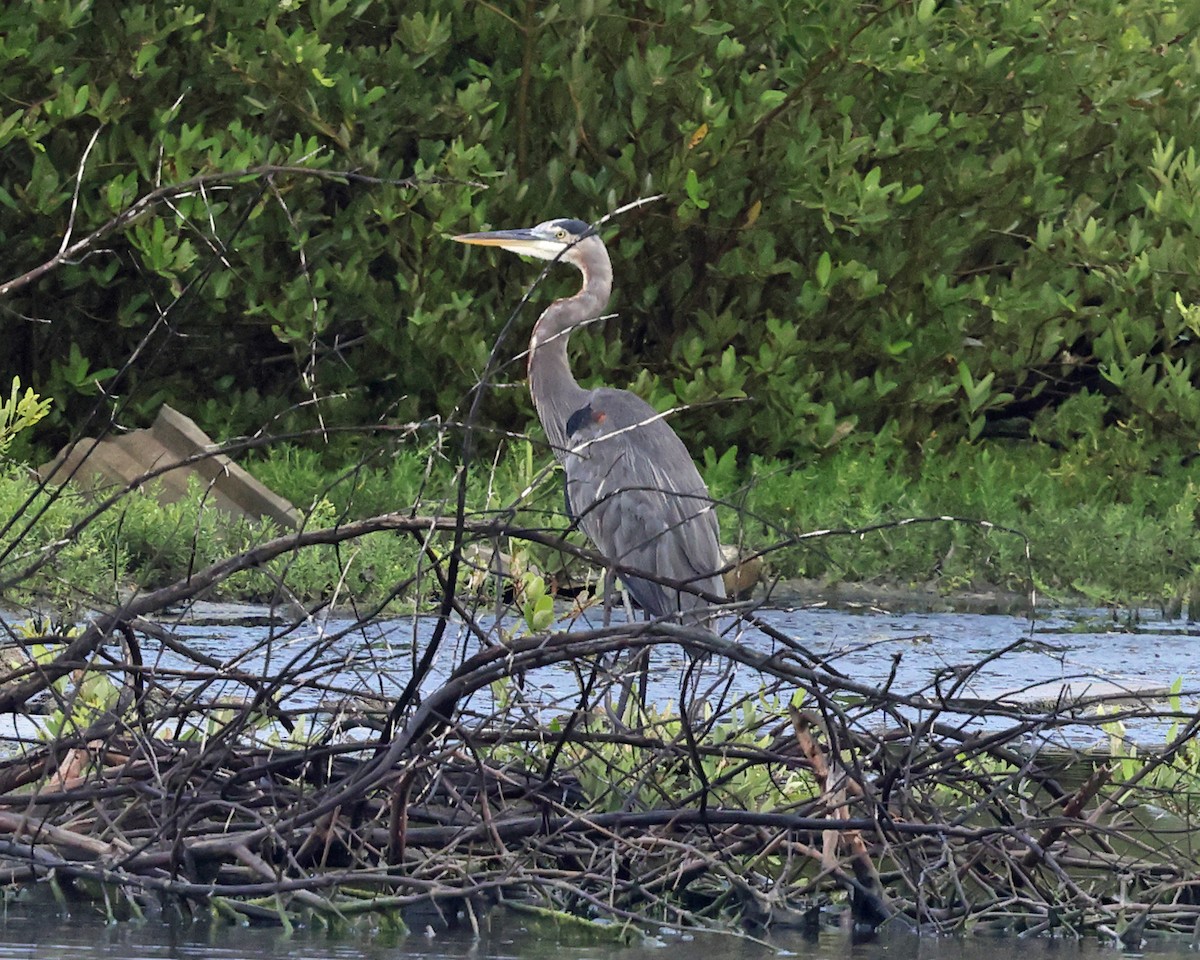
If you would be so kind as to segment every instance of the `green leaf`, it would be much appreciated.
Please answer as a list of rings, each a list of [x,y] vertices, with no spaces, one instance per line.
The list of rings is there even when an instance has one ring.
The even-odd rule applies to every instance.
[[[702,210],[709,208],[709,202],[701,197],[698,177],[694,168],[689,168],[685,180],[685,189],[688,197],[693,205]]]
[[[726,34],[733,30],[733,24],[727,22],[716,20],[705,20],[701,22],[693,24],[692,29],[697,33],[707,36],[713,36]]]
[[[817,262],[815,270],[815,274],[818,285],[821,289],[827,288],[830,280],[832,268],[832,264],[830,256],[827,251],[823,251],[820,255]]]
[[[151,64],[156,58],[160,52],[158,45],[151,43],[145,43],[139,50],[135,59],[133,70],[134,76],[141,76],[145,71],[147,66]]]
[[[942,112],[934,112],[925,112],[911,120],[907,125],[906,132],[912,137],[924,137],[934,130],[942,120]]]
[[[24,110],[19,109],[12,112],[2,120],[0,120],[0,145],[7,143],[11,138],[14,130],[24,114]]]
[[[989,69],[997,65],[1009,55],[1013,50],[1014,46],[999,46],[989,51],[985,58],[984,63],[985,69]]]

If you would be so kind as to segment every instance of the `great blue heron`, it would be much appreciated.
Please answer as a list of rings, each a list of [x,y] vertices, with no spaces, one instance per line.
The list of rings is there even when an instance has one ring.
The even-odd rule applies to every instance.
[[[647,574],[622,573],[627,591],[651,618],[675,617],[692,622],[703,620],[712,601],[698,594],[724,598],[716,514],[706,487],[682,441],[656,410],[632,392],[606,387],[582,389],[571,373],[567,351],[570,332],[601,315],[612,289],[612,265],[604,244],[593,227],[575,219],[553,219],[529,228],[465,234],[453,238],[459,242],[500,247],[520,255],[569,263],[582,273],[582,287],[576,295],[554,301],[541,315],[533,329],[528,351],[528,380],[532,398],[550,444],[565,472],[567,509],[608,562]]]

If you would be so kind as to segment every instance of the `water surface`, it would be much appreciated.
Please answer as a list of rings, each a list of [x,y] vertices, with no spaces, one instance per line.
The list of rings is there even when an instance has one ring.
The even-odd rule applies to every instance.
[[[1182,710],[1200,709],[1200,657],[1195,657],[1195,625],[1143,615],[1139,619],[1118,621],[1104,611],[1054,612],[1035,621],[1019,616],[954,613],[894,613],[802,608],[759,611],[764,622],[794,639],[833,670],[869,687],[889,684],[892,693],[936,699],[943,694],[988,705],[1001,697],[1016,703],[1053,702],[1062,694],[1128,694],[1135,699],[1160,696],[1172,683],[1179,682]],[[221,616],[174,627],[193,648],[241,670],[271,676],[284,670],[295,677],[282,688],[283,702],[290,707],[314,706],[327,696],[310,683],[332,684],[339,695],[370,695],[389,701],[403,689],[435,629],[433,617],[421,616],[363,623],[337,616],[310,622],[270,625],[269,611],[258,611],[249,621],[223,622]],[[423,688],[428,694],[484,642],[500,642],[504,633],[525,629],[518,619],[481,616],[472,630],[459,623],[449,630]],[[554,715],[572,707],[580,685],[572,665],[562,664],[527,674],[521,681],[530,707]],[[679,648],[668,645],[654,651],[648,698],[658,705],[676,705],[680,698],[680,674],[687,661]],[[732,672],[726,698],[755,694],[764,678],[741,666]],[[1130,725],[1130,735],[1144,743],[1159,743],[1168,735],[1168,721],[1139,720]],[[1057,729],[1052,736],[1059,742],[1080,747],[1098,740],[1094,723]],[[779,645],[759,630],[731,624],[729,635],[756,649],[774,652]],[[939,717],[967,728],[994,728],[1003,718],[979,717],[968,709]],[[162,666],[188,666],[177,655],[148,642],[146,657]],[[563,623],[569,629],[595,629],[603,623],[599,610]],[[471,706],[490,711],[489,692],[483,691]],[[228,694],[243,697],[247,689],[230,680]]]
[[[10,907],[0,922],[0,960],[70,957],[80,960],[157,960],[161,958],[332,960],[400,958],[495,960],[697,960],[710,957],[737,960],[798,957],[808,960],[1117,960],[1149,954],[1165,957],[1196,957],[1196,951],[1183,941],[1152,940],[1134,954],[1095,940],[1005,937],[921,937],[897,928],[863,940],[833,927],[810,936],[788,931],[753,939],[714,934],[687,935],[665,928],[641,945],[583,943],[578,937],[548,935],[544,929],[532,930],[514,917],[496,918],[476,935],[469,929],[403,935],[358,929],[340,935],[298,927],[289,936],[277,928],[261,926],[232,927],[206,923],[167,923],[157,922],[106,924],[87,912],[68,915]]]

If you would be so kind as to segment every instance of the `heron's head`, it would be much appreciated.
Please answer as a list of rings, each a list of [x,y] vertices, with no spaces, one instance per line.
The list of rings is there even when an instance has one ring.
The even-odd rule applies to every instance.
[[[586,272],[590,258],[595,255],[595,248],[603,249],[603,244],[592,225],[576,219],[552,219],[529,228],[513,229],[463,234],[452,238],[459,242],[476,245],[495,246],[514,253],[544,260],[563,260]]]

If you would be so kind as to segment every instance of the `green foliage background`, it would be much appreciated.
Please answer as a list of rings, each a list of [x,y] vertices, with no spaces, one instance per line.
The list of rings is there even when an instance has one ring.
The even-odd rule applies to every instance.
[[[122,424],[140,426],[168,399],[218,436],[249,432],[286,410],[276,429],[451,415],[483,369],[491,344],[536,268],[447,244],[461,230],[529,224],[555,215],[594,218],[635,197],[662,192],[668,198],[622,218],[606,233],[617,266],[616,320],[577,337],[581,377],[632,385],[658,405],[701,404],[677,423],[694,447],[787,457],[885,435],[911,446],[1002,431],[1067,442],[1081,413],[1192,444],[1200,426],[1200,162],[1197,158],[1200,5],[1168,0],[1016,0],[955,4],[926,0],[878,5],[780,0],[536,3],[352,0],[263,0],[207,5],[41,0],[0,9],[0,228],[7,279],[33,268],[159,186],[269,164],[427,181],[413,188],[284,173],[200,185],[0,301],[4,370],[58,403],[39,434],[47,448],[64,441],[103,391]],[[493,393],[485,422],[522,430],[532,417],[523,390]],[[561,277],[538,297],[567,289],[575,278]]]

